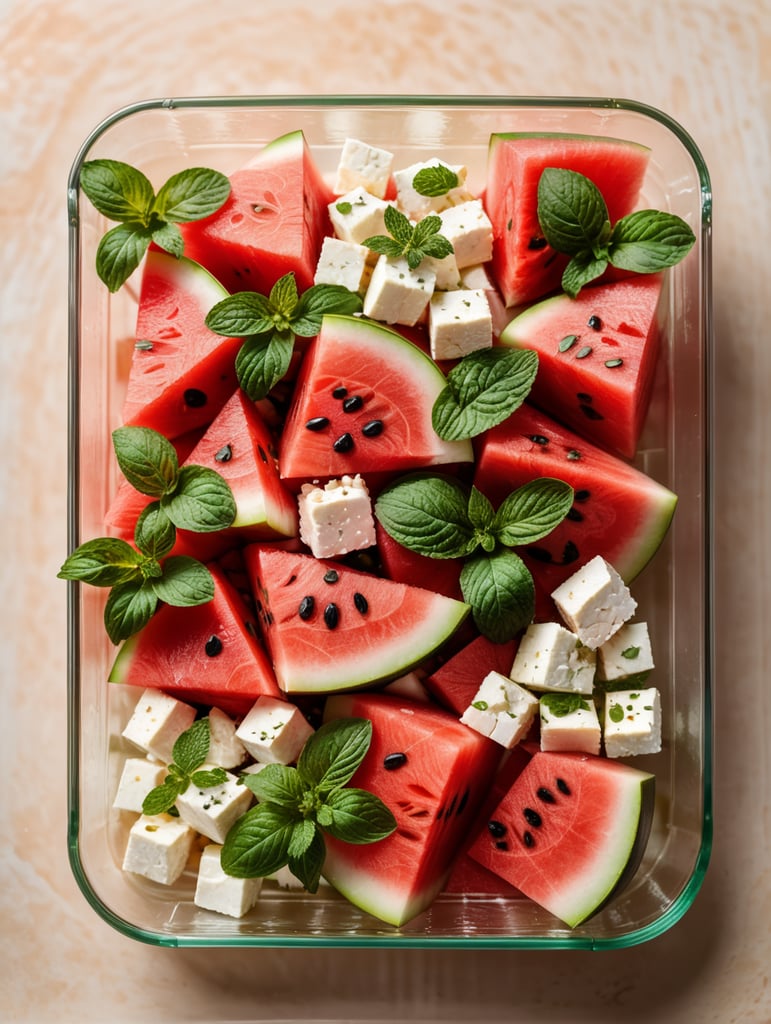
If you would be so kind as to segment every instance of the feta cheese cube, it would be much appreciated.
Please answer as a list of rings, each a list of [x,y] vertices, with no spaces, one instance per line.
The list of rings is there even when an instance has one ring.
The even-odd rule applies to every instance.
[[[141,813],[143,801],[149,792],[157,786],[162,785],[167,773],[165,765],[142,758],[129,757],[125,761],[112,807],[116,809]]]
[[[364,246],[331,236],[325,236],[314,275],[314,284],[329,284],[341,286],[355,293],[364,294],[371,275],[373,261],[371,251]]]
[[[436,360],[461,358],[472,351],[491,347],[493,341],[491,312],[485,292],[481,290],[458,289],[451,291],[433,293],[429,303],[429,332],[431,355]]]
[[[652,687],[609,692],[605,696],[605,710],[603,727],[606,756],[614,758],[654,753],[661,751],[661,707],[659,690]]]
[[[261,696],[254,704],[237,730],[237,735],[252,756],[260,762],[290,764],[296,761],[306,741],[313,734],[313,729],[298,707],[286,701],[268,696]]]
[[[336,194],[342,194],[360,186],[379,198],[384,198],[393,166],[394,155],[390,151],[373,146],[354,138],[347,138],[344,143],[338,165],[333,189]]]
[[[620,627],[614,635],[597,650],[597,680],[603,682],[614,682],[631,678],[637,684],[647,677],[654,667],[651,645],[647,624],[643,622],[629,622]]]
[[[360,244],[369,237],[388,233],[385,227],[385,211],[390,203],[371,194],[362,187],[357,187],[329,204],[328,208],[331,222],[336,236],[340,239],[350,242]]]
[[[427,215],[439,212],[474,198],[466,186],[467,167],[460,165],[451,165],[440,159],[436,158],[423,162],[419,162],[402,169],[396,170],[393,174],[397,195],[397,205],[410,218],[418,220]],[[439,196],[424,196],[414,188],[414,179],[418,171],[441,164],[456,173],[458,181],[456,186]]]
[[[196,786],[192,781],[183,793],[178,796],[175,803],[181,819],[198,832],[215,842],[223,843],[230,828],[248,809],[252,802],[252,792],[239,782],[236,776],[226,772],[227,777],[224,783],[204,788]],[[207,764],[199,770],[207,770],[215,766]]]
[[[540,748],[545,751],[572,751],[589,753],[596,755],[600,754],[601,738],[601,727],[593,699],[579,694],[549,693],[540,698]]]
[[[598,555],[588,562],[555,590],[551,595],[564,621],[585,645],[595,650],[607,642],[622,625],[633,616],[637,606],[622,578],[610,564]]]
[[[263,881],[262,877],[248,878],[239,878],[226,874],[221,865],[221,844],[210,844],[205,846],[201,854],[194,898],[195,906],[237,918],[243,917],[257,902]]]
[[[149,688],[144,690],[122,734],[124,738],[128,739],[146,752],[169,764],[172,760],[172,748],[177,738],[192,725],[197,713],[194,708],[156,689]]]
[[[179,819],[164,814],[151,816],[141,815],[131,828],[122,865],[124,870],[166,885],[172,885],[183,872],[192,848],[195,833],[191,827]]]
[[[327,482],[323,487],[311,484],[303,484],[298,498],[299,506],[300,537],[316,558],[328,558],[373,546],[376,541],[375,526],[368,488],[358,473],[355,477],[346,476]]]
[[[453,252],[442,258],[425,256],[421,262],[420,269],[427,269],[432,271],[435,276],[434,290],[452,291],[461,287],[461,274]]]
[[[363,312],[365,316],[388,323],[397,323],[413,327],[425,311],[435,287],[436,277],[435,272],[422,264],[412,271],[404,257],[389,257],[382,255],[376,262],[363,302]]]
[[[439,215],[442,222],[440,233],[449,240],[453,247],[457,266],[461,269],[488,262],[492,257],[493,230],[492,226],[480,199],[473,199],[442,211]]]
[[[493,336],[497,339],[511,320],[511,311],[507,309],[497,288],[491,279],[486,267],[482,265],[476,264],[460,270],[461,278],[461,287],[471,289],[480,289],[485,292],[491,312]]]
[[[484,678],[473,700],[461,717],[460,721],[508,749],[512,748],[527,735],[538,708],[538,699],[510,679],[495,671],[491,671]]]
[[[575,634],[556,622],[540,622],[531,624],[523,635],[515,655],[510,674],[511,678],[522,685],[535,690],[553,690],[592,694],[596,660],[595,652],[583,644]]]
[[[237,767],[247,758],[247,751],[236,735],[236,724],[232,719],[218,708],[212,708],[209,713],[210,740],[207,761],[216,766],[226,769]]]

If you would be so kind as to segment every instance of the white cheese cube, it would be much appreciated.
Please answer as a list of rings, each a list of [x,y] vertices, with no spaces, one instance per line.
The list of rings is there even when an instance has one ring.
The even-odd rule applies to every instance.
[[[236,723],[227,715],[218,708],[212,708],[209,713],[210,740],[207,761],[213,765],[227,769],[231,769],[243,763],[247,757],[247,751],[236,735]]]
[[[390,324],[397,323],[413,327],[425,311],[435,286],[436,278],[435,272],[421,264],[414,270],[410,269],[404,257],[389,257],[382,255],[376,262],[363,302],[364,316]]]
[[[431,355],[436,360],[456,359],[476,350],[491,347],[493,342],[491,312],[485,292],[481,290],[458,289],[451,291],[433,293],[429,303],[429,332]]]
[[[510,677],[522,685],[535,690],[553,690],[592,694],[596,659],[595,652],[588,647],[573,633],[556,622],[531,623],[523,635],[515,655],[510,673]]]
[[[595,705],[591,696],[587,698],[577,694],[548,693],[540,699],[540,748],[545,751],[572,751],[589,753],[596,755],[600,754],[601,738],[601,728]],[[571,697],[574,698],[572,709],[565,701]]]
[[[467,167],[460,165],[451,165],[440,159],[437,158],[423,162],[419,162],[394,172],[393,176],[396,187],[398,207],[410,218],[418,220],[429,214],[438,213],[453,206],[466,202],[474,198],[466,186]],[[414,187],[414,178],[420,170],[441,165],[456,173],[458,184],[440,196],[423,196]]]
[[[622,578],[610,564],[598,555],[588,562],[555,590],[551,595],[565,623],[589,647],[595,650],[607,642],[622,625],[633,616],[637,606]]]
[[[459,720],[465,724],[510,750],[527,735],[538,707],[538,699],[510,679],[495,671],[491,671],[484,678],[473,700]]]
[[[452,244],[457,266],[461,269],[488,262],[492,257],[493,232],[491,224],[480,199],[473,199],[442,211],[439,215],[442,222],[440,232]]]
[[[296,761],[306,741],[313,734],[313,729],[297,707],[289,702],[263,695],[254,704],[237,730],[237,736],[256,760],[266,763],[290,764]]]
[[[361,187],[357,187],[330,204],[328,208],[331,222],[336,236],[340,239],[350,242],[360,244],[370,236],[387,234],[384,217],[388,202],[372,195]]]
[[[131,828],[122,866],[124,870],[166,885],[173,884],[181,875],[191,851],[195,833],[191,827],[179,819],[163,814],[151,816],[141,815]]]
[[[116,793],[113,803],[115,809],[141,813],[143,801],[149,792],[157,786],[162,785],[167,773],[165,765],[142,758],[130,758],[125,761]]]
[[[183,793],[178,796],[175,803],[181,819],[198,832],[215,842],[223,843],[231,827],[248,809],[252,802],[252,792],[237,780],[237,776],[227,772],[227,778],[224,783],[204,788],[199,787],[191,782]],[[207,763],[199,770],[208,770],[215,766]]]
[[[497,338],[512,319],[511,311],[507,309],[497,288],[484,265],[477,264],[460,270],[461,278],[461,287],[471,289],[480,289],[485,292],[491,312],[493,336]]]
[[[461,275],[453,252],[442,258],[426,256],[421,262],[420,269],[430,269],[435,276],[434,290],[451,291],[461,287]]]
[[[341,286],[355,293],[364,294],[371,275],[373,261],[371,251],[364,246],[328,235],[323,241],[314,276],[314,284],[328,284]]]
[[[420,677],[415,671],[406,674],[392,681],[383,688],[383,692],[415,700],[426,702],[431,700],[427,690]]]
[[[298,498],[299,510],[300,537],[316,558],[328,558],[373,546],[376,541],[375,526],[368,489],[359,474],[354,477],[347,476],[327,482],[323,487],[311,484],[303,484]]]
[[[226,874],[221,865],[221,846],[217,844],[209,844],[202,851],[198,873],[194,901],[196,906],[236,918],[243,917],[256,903],[259,897],[263,879],[259,877],[251,878],[238,878]]]
[[[347,138],[344,143],[338,165],[333,189],[336,194],[342,194],[360,186],[379,198],[384,198],[393,166],[394,155],[387,150],[372,146],[355,138]]]
[[[603,727],[606,756],[614,758],[654,753],[661,751],[661,707],[659,691],[652,687],[609,692],[605,696],[605,710]]]
[[[158,690],[149,688],[144,690],[122,734],[124,738],[128,739],[146,752],[169,764],[172,760],[172,748],[177,738],[192,725],[197,713],[194,708]]]
[[[647,622],[630,622],[621,626],[613,636],[597,650],[597,679],[602,682],[613,682],[631,678],[640,683],[654,668],[654,664]]]

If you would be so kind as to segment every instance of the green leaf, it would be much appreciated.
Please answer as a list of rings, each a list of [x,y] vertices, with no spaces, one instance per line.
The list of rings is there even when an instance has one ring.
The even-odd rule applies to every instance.
[[[178,529],[185,529],[197,532],[213,532],[227,528],[234,522],[237,509],[230,486],[215,469],[189,464],[179,470],[175,490],[161,498],[161,508]]]
[[[178,607],[189,607],[204,604],[212,600],[214,596],[214,582],[211,573],[207,567],[192,557],[179,555],[167,558],[164,562],[162,577],[151,581],[153,590],[159,599],[170,605]]]
[[[128,164],[106,158],[85,162],[80,170],[80,184],[83,191],[95,208],[110,220],[123,223],[130,222],[147,225],[154,198],[154,191],[150,182],[142,172]]]
[[[150,583],[146,581],[140,582],[126,582],[114,586],[108,596],[104,611],[104,623],[109,638],[113,644],[117,644],[139,631],[149,622],[157,607],[158,599]]]
[[[583,286],[601,276],[608,264],[607,258],[596,259],[592,253],[581,253],[572,257],[563,271],[561,285],[564,291],[572,298],[576,298]]]
[[[294,335],[290,332],[276,332],[271,335],[264,335],[247,339],[241,347],[237,355],[235,367],[240,386],[251,400],[257,401],[265,397],[285,375],[290,365],[294,343]]]
[[[164,511],[159,501],[153,501],[147,505],[139,516],[135,525],[134,538],[136,545],[141,552],[156,559],[162,558],[173,548],[176,538],[176,528]]]
[[[568,693],[570,692],[558,693],[545,693],[540,699],[540,704],[549,711],[553,717],[560,718],[580,709],[589,710],[589,704],[586,698],[578,693]]]
[[[393,205],[389,203],[384,212],[384,223],[387,230],[394,240],[400,244],[402,248],[402,252],[409,246],[413,239],[414,229],[408,217]]]
[[[549,534],[565,517],[573,504],[574,494],[573,488],[562,480],[544,477],[531,481],[515,490],[499,506],[491,531],[501,543],[510,547],[533,543]]]
[[[305,786],[297,769],[289,766],[276,764],[268,764],[257,773],[244,775],[244,783],[260,802],[269,802],[299,810],[305,793]]]
[[[131,222],[124,224],[120,224],[106,232],[98,244],[96,256],[96,273],[112,293],[116,292],[138,267],[148,248],[151,238],[151,233],[147,227]]]
[[[205,762],[208,755],[210,743],[210,725],[208,717],[204,717],[197,720],[177,738],[172,749],[173,762],[188,776],[201,766]]]
[[[133,581],[141,582],[141,556],[127,541],[117,538],[97,538],[86,542],[78,547],[65,561],[56,576],[61,579],[76,580],[96,586],[109,587]]]
[[[225,784],[228,779],[228,774],[223,768],[215,767],[215,768],[198,771],[194,771],[191,775],[191,781],[193,785],[200,789],[207,789]]]
[[[165,220],[176,224],[200,220],[215,213],[229,197],[231,189],[230,181],[224,174],[208,168],[196,167],[186,169],[171,176],[159,191],[154,204],[154,211]]]
[[[181,791],[177,780],[171,776],[167,776],[162,784],[153,788],[145,797],[142,804],[142,813],[152,816],[168,812],[173,806]]]
[[[560,252],[572,255],[593,250],[595,245],[602,236],[608,217],[607,206],[597,186],[582,174],[563,168],[545,168],[540,177],[537,190],[537,215],[544,236],[551,247]]]
[[[402,256],[403,252],[403,246],[397,241],[385,235],[367,237],[362,244],[376,253],[391,258],[398,258]]]
[[[386,531],[394,540],[413,551],[436,558],[453,558],[467,555],[476,545],[475,532],[468,515],[468,493],[458,481],[448,477],[418,474],[387,485],[376,500],[375,515]]]
[[[299,296],[294,272],[288,272],[276,281],[270,291],[269,302],[273,312],[273,324],[280,330],[285,330],[289,327],[299,301]]]
[[[157,431],[142,426],[124,426],[114,430],[112,436],[113,446],[120,469],[130,484],[141,493],[154,497],[160,497],[172,491],[176,485],[179,469],[176,451],[170,441]]]
[[[231,876],[245,878],[270,875],[287,864],[289,847],[297,816],[287,809],[271,803],[259,803],[247,811],[233,826],[228,833],[221,852],[221,865],[224,871]]]
[[[486,534],[494,522],[495,516],[495,511],[489,499],[473,485],[470,492],[468,507],[468,511],[469,519],[476,530]]]
[[[538,354],[533,350],[495,347],[474,352],[463,357],[447,375],[447,383],[435,400],[432,410],[432,425],[437,434],[444,440],[464,440],[473,437],[502,422],[521,405],[531,388],[538,369]]]
[[[311,894],[317,891],[326,854],[326,849],[323,837],[314,825],[311,842],[300,856],[288,855],[288,866],[291,871]]]
[[[475,623],[482,633],[493,642],[504,643],[512,639],[533,620],[535,593],[531,574],[517,554],[505,549],[500,549],[490,554],[480,554],[471,558],[464,564],[460,578],[461,591],[465,600],[471,607]]]
[[[369,749],[372,733],[372,723],[367,719],[345,718],[324,723],[306,742],[298,759],[297,770],[304,783],[315,787],[322,794],[348,783]]]
[[[184,247],[184,242],[182,234],[176,224],[170,223],[162,222],[152,228],[152,241],[161,248],[175,257],[179,258],[183,255]]]
[[[295,822],[288,848],[288,856],[290,860],[302,858],[311,845],[318,829],[315,822],[307,818]]]
[[[340,285],[318,284],[310,287],[301,296],[292,317],[291,328],[296,335],[303,337],[312,337],[320,332],[323,314],[333,314],[352,315],[362,310],[362,300],[359,295]]]
[[[396,829],[396,821],[391,811],[377,796],[365,790],[349,787],[333,790],[328,796],[326,806],[332,811],[332,820],[324,829],[333,837],[346,842],[359,845],[367,844],[383,840]]]
[[[457,173],[444,164],[439,163],[419,170],[413,178],[412,186],[418,194],[428,197],[439,197],[446,194],[452,189],[458,187],[459,181]]]
[[[425,256],[429,256],[436,259],[442,259],[453,253],[454,249],[452,243],[443,235],[436,233],[426,238],[420,247],[421,258]]]
[[[271,303],[267,297],[256,292],[244,291],[229,296],[216,303],[208,312],[205,319],[206,326],[216,333],[226,337],[243,338],[254,336],[272,334],[275,328]]]
[[[685,221],[673,214],[651,210],[640,210],[620,219],[613,228],[609,245],[610,261],[615,267],[640,273],[654,273],[674,265],[683,259],[695,243],[695,235]]]

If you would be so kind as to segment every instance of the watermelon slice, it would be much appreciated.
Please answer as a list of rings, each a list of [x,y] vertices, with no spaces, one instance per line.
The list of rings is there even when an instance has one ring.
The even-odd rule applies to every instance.
[[[388,474],[432,465],[470,462],[474,458],[471,443],[441,441],[431,425],[431,407],[447,380],[430,358],[401,334],[379,324],[352,316],[326,315],[320,332],[310,345],[300,369],[294,400],[280,443],[279,456],[282,477],[296,487],[299,480],[336,478],[346,474]]]
[[[350,783],[373,793],[388,805],[397,820],[397,830],[381,842],[359,847],[328,838],[323,875],[331,884],[359,908],[398,928],[425,910],[444,886],[459,846],[472,825],[501,758],[501,747],[460,724],[453,715],[427,704],[378,694],[340,694],[327,699],[324,718],[357,717],[373,721],[372,744]]]
[[[494,671],[506,676],[510,673],[518,645],[518,638],[498,645],[481,635],[476,637],[425,678],[424,683],[430,694],[443,706],[461,716],[470,705],[486,675]]]
[[[528,399],[591,441],[630,460],[635,456],[648,407],[660,345],[656,317],[663,277],[657,273],[584,288],[575,300],[563,293],[540,302],[511,320],[500,336],[501,344],[538,351],[539,369]]]
[[[247,712],[260,695],[282,697],[265,651],[257,638],[257,628],[241,597],[219,567],[212,563],[209,567],[215,582],[215,594],[212,601],[202,605],[181,608],[163,604],[144,628],[124,642],[116,658],[109,676],[109,682],[159,689],[183,701],[217,707],[230,715],[241,716]]]
[[[560,287],[561,277],[569,258],[547,246],[542,234],[537,214],[537,188],[542,171],[547,167],[566,168],[588,177],[598,188],[604,197],[612,224],[635,208],[650,155],[649,149],[636,143],[609,138],[574,134],[495,133],[490,137],[486,189],[484,199],[486,210],[493,226],[493,270],[506,306],[514,306],[533,301]]]
[[[312,285],[323,237],[333,231],[328,217],[328,204],[334,198],[316,166],[302,131],[298,130],[280,137],[268,144],[250,164],[230,175],[231,193],[224,205],[211,217],[182,225],[186,255],[204,265],[231,292],[247,290],[267,294],[275,282],[286,273],[293,272],[300,292]]]
[[[288,693],[325,693],[369,685],[403,675],[448,640],[468,615],[469,605],[420,588],[381,579],[360,571],[307,555],[258,544],[245,547],[244,554],[263,630],[281,689]]]
[[[574,506],[560,525],[536,545],[517,549],[533,575],[536,588],[536,619],[553,619],[556,612],[549,596],[555,588],[595,555],[601,554],[628,583],[638,575],[657,551],[671,523],[677,499],[669,489],[623,460],[586,441],[548,416],[525,403],[500,425],[487,432],[480,441],[474,483],[497,506],[510,491],[536,477],[553,477],[569,483],[575,491]]]
[[[653,812],[655,780],[651,774],[607,758],[585,754],[536,752],[496,808],[470,849],[468,854],[573,928],[588,918],[626,885],[638,867],[648,840]]]
[[[172,439],[211,422],[238,385],[235,370],[235,358],[242,340],[219,336],[205,327],[205,317],[211,307],[228,294],[204,268],[184,257],[178,259],[164,252],[150,250],[147,255],[142,277],[137,317],[136,342],[129,374],[123,416],[124,425],[150,427]]]

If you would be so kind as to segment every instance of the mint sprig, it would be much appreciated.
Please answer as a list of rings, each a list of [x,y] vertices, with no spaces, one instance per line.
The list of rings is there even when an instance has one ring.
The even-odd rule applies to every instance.
[[[242,390],[254,401],[264,398],[285,375],[290,365],[296,337],[312,337],[319,333],[323,316],[328,313],[351,314],[359,312],[362,307],[361,297],[342,286],[323,284],[314,285],[299,294],[294,273],[289,272],[277,281],[267,296],[254,292],[239,292],[216,303],[206,316],[206,324],[209,329],[223,336],[245,339],[236,357],[236,373]]]
[[[446,195],[449,191],[458,186],[459,180],[457,173],[450,167],[443,163],[439,163],[422,168],[413,177],[412,186],[417,193],[425,197],[436,198]]]
[[[471,607],[474,621],[482,633],[495,642],[507,642],[533,619],[535,598],[532,576],[519,555],[510,548],[534,543],[549,534],[565,517],[573,503],[573,489],[563,481],[551,478],[536,479],[516,489],[495,510],[489,500],[475,486],[468,489],[455,478],[419,473],[405,477],[385,487],[376,501],[375,512],[378,521],[392,538],[409,549],[428,557],[465,559],[460,576],[461,593]]]
[[[225,783],[228,777],[226,771],[219,767],[199,770],[206,761],[209,752],[210,740],[210,725],[208,716],[197,720],[177,738],[172,749],[172,761],[167,767],[168,773],[161,784],[150,791],[143,800],[142,810],[145,815],[155,815],[171,811],[178,797],[186,791],[191,784],[201,789],[205,789]]]
[[[438,215],[428,215],[413,225],[407,216],[392,205],[388,205],[384,212],[384,224],[390,235],[376,235],[366,238],[362,244],[376,253],[392,258],[404,257],[410,269],[415,270],[426,257],[442,259],[454,252],[452,244],[440,231],[443,223]]]
[[[112,293],[117,291],[139,265],[151,241],[176,257],[183,255],[183,238],[177,224],[198,220],[215,213],[230,195],[230,182],[226,176],[214,170],[198,167],[186,169],[171,176],[156,194],[148,178],[139,170],[124,162],[106,159],[86,161],[80,171],[80,187],[96,209],[108,219],[118,222],[118,226],[109,230],[100,241],[96,257],[96,272]]]
[[[258,773],[244,776],[244,782],[260,801],[242,816],[229,831],[221,852],[221,863],[225,873],[242,878],[267,876],[287,865],[309,892],[317,892],[326,851],[324,833],[344,842],[366,844],[383,840],[395,830],[396,823],[392,813],[380,799],[371,793],[348,785],[371,745],[372,723],[366,719],[347,718],[326,722],[306,742],[295,766],[269,764]]]
[[[634,212],[611,225],[605,200],[596,185],[583,174],[563,168],[545,168],[539,180],[537,194],[538,201],[537,214],[544,237],[552,248],[571,257],[563,273],[562,288],[568,294],[575,299],[583,286],[602,275],[609,264],[621,269],[638,273],[655,273],[677,264],[685,257],[695,243],[695,235],[686,222],[674,214],[648,209]]]

